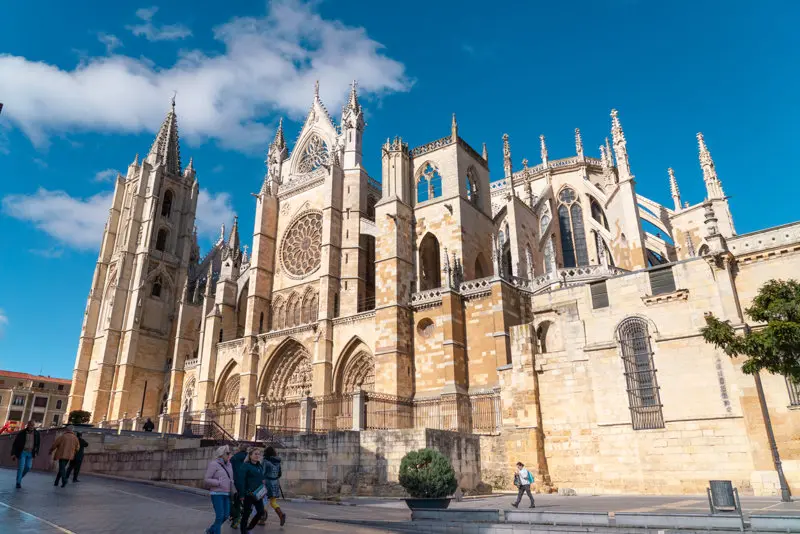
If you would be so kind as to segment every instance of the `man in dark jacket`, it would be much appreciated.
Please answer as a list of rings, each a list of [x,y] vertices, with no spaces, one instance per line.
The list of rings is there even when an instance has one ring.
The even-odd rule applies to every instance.
[[[146,432],[152,432],[156,426],[150,418],[147,418],[147,419],[143,426],[143,430]]]
[[[16,488],[21,488],[21,483],[22,479],[32,467],[33,458],[38,455],[40,444],[40,439],[39,432],[35,429],[35,425],[33,421],[29,421],[25,429],[18,433],[12,445],[11,455],[13,460],[18,460],[18,468],[16,482]]]
[[[79,441],[79,449],[74,458],[69,464],[66,474],[67,480],[72,472],[73,475],[73,482],[79,482],[78,478],[84,455],[84,450],[89,444],[82,438],[82,434],[80,432],[75,434]]]
[[[247,457],[247,445],[240,445],[237,452],[231,457],[230,461],[232,468],[233,475],[236,480],[238,476],[237,474],[243,463]],[[238,487],[237,492],[232,501],[231,512],[231,527],[235,529],[239,528],[242,511],[242,503],[238,495]]]

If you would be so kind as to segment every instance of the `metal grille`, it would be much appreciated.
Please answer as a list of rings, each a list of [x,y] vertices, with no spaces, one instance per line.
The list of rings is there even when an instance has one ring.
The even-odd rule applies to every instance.
[[[796,382],[792,381],[793,380],[786,376],[786,380],[789,396],[791,406],[800,406],[800,382]]]
[[[606,281],[595,283],[590,285],[592,304],[593,309],[604,308],[609,306],[608,292],[607,288]]]
[[[366,429],[390,429],[413,428],[413,402],[411,399],[389,395],[371,392],[365,392]]]
[[[652,356],[649,334],[646,321],[639,318],[630,318],[623,321],[618,328],[618,333],[624,365],[633,428],[637,430],[644,429],[664,428],[662,409]]]
[[[656,295],[675,292],[676,288],[672,267],[665,268],[651,271],[650,270],[649,275],[652,295]]]
[[[301,427],[300,414],[300,401],[289,402],[276,401],[270,403],[264,407],[264,415],[265,421],[263,426],[268,429],[295,432],[306,431]]]
[[[324,432],[334,430],[352,430],[353,426],[353,394],[333,394],[327,396],[315,398],[314,405],[313,432]]]

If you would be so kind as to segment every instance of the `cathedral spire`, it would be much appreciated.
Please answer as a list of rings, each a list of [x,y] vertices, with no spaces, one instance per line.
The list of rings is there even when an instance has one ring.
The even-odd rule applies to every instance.
[[[681,211],[681,199],[677,181],[674,174],[674,170],[670,167],[668,170],[670,186],[671,195],[673,199],[676,212]]]
[[[504,175],[508,182],[509,192],[509,196],[515,196],[516,193],[512,168],[511,156],[511,152],[508,134],[503,134],[503,139]]]
[[[584,153],[583,144],[579,128],[575,128],[575,139],[576,153],[579,158],[584,158]]]
[[[548,164],[548,153],[545,138],[543,134],[539,136],[540,140],[540,148],[542,164],[546,167]]]
[[[171,105],[166,117],[160,128],[155,140],[148,155],[148,159],[154,164],[159,163],[163,164],[167,172],[176,175],[181,174],[181,170],[180,151],[177,118],[175,110],[175,95],[171,100]]]
[[[234,215],[234,220],[227,244],[230,249],[234,253],[238,252],[240,248],[240,241],[238,227],[238,216]]]
[[[361,113],[361,108],[360,104],[358,100],[357,89],[357,81],[353,80],[346,108],[351,110],[356,113]]]
[[[626,181],[633,178],[630,167],[626,145],[626,141],[617,110],[612,108],[611,112],[612,122],[612,137],[620,181]]]
[[[488,163],[488,153],[486,144],[485,141],[482,145],[482,157],[484,160],[484,161]]]
[[[455,113],[452,114],[451,129],[451,136],[452,142],[457,142],[458,138],[458,126]]]
[[[131,166],[138,167],[139,165],[139,153],[136,153],[135,157],[132,163],[131,162]]]
[[[270,146],[270,149],[274,147],[280,150],[282,150],[286,145],[283,128],[282,117],[279,120],[279,124],[276,130],[275,135],[273,141]]]
[[[707,147],[702,133],[698,133],[697,137],[699,149],[699,159],[703,174],[708,196],[709,199],[720,198],[725,198],[721,183],[718,177],[712,157]]]

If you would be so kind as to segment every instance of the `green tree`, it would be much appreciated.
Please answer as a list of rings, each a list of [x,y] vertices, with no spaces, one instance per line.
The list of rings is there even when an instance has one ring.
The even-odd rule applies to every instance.
[[[448,459],[435,449],[427,448],[408,452],[402,459],[399,472],[399,482],[412,498],[443,498],[453,494],[457,488],[457,482],[454,471]]]
[[[68,418],[68,424],[88,424],[91,418],[91,413],[87,411],[79,410],[74,410],[69,413]]]
[[[794,280],[770,280],[761,287],[751,306],[744,311],[750,319],[762,325],[751,329],[747,327],[742,335],[738,335],[729,321],[722,321],[712,315],[706,316],[706,326],[700,331],[706,342],[713,344],[732,357],[741,356],[748,357],[741,368],[745,374],[756,374],[762,370],[788,377],[796,383],[800,383],[800,325],[800,283]]]

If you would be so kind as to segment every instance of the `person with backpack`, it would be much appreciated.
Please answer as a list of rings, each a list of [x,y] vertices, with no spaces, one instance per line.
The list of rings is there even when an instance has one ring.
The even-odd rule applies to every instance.
[[[268,494],[263,483],[262,450],[258,448],[250,448],[247,459],[241,465],[235,475],[235,483],[243,509],[240,524],[240,534],[245,534],[256,526],[262,516],[266,514],[262,499]],[[256,514],[248,524],[253,506],[256,510]]]
[[[279,517],[280,522],[280,526],[284,526],[286,519],[286,514],[282,512],[277,500],[280,495],[280,489],[279,480],[282,476],[281,461],[273,447],[266,447],[264,463],[264,481],[267,491],[267,496],[270,505]],[[260,524],[266,524],[266,512]]]
[[[518,508],[520,502],[524,493],[526,493],[530,500],[530,508],[535,508],[534,499],[531,492],[531,485],[534,481],[533,475],[527,470],[522,462],[517,462],[514,477],[514,485],[518,487],[518,494],[516,502],[512,503],[513,508]]]

